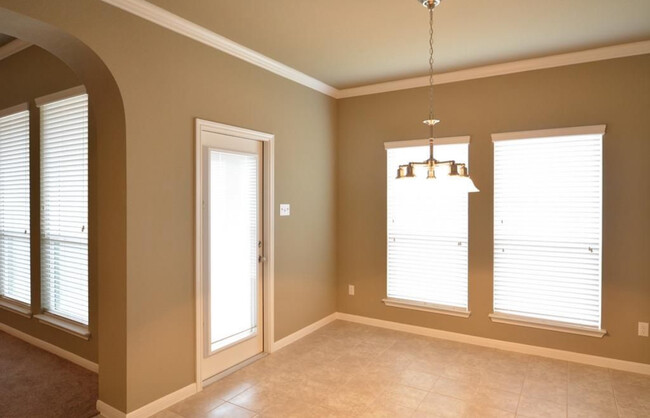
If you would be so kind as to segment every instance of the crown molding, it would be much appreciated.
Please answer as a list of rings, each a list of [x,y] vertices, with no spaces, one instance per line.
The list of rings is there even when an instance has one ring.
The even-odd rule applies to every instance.
[[[18,39],[16,39],[0,47],[0,61],[23,50],[33,45],[28,42]]]
[[[444,84],[523,72],[571,65],[618,58],[646,54],[650,54],[650,40],[592,49],[575,52],[484,66],[443,73],[434,74],[434,85]],[[340,90],[337,98],[344,98],[368,95],[429,86],[429,76],[418,77],[368,85]]]
[[[210,30],[172,13],[145,0],[101,0],[106,3],[165,28],[187,37],[302,85],[337,99],[353,97],[416,88],[428,86],[429,77],[425,76],[392,81],[339,90],[319,80],[233,41]],[[434,84],[436,85],[544,69],[650,53],[650,40],[574,52],[484,66],[437,74],[434,75]]]
[[[106,3],[168,29],[197,41],[285,78],[335,98],[338,94],[338,90],[321,81],[246,47],[203,27],[144,0],[101,0]]]

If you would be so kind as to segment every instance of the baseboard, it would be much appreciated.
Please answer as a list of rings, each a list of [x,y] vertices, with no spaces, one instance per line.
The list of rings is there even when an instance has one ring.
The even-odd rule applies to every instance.
[[[394,322],[339,312],[336,319],[399,331],[443,339],[520,353],[534,355],[561,360],[625,371],[650,375],[650,364],[640,363],[591,355],[562,350],[529,345],[481,337]]]
[[[277,351],[298,340],[310,334],[324,326],[332,322],[338,318],[338,314],[336,312],[297,331],[273,343],[270,351],[273,352]]]
[[[100,400],[98,400],[96,404],[96,408],[100,414],[100,417],[107,418],[126,418],[126,413],[123,412],[105,403]]]
[[[84,368],[93,372],[98,373],[99,369],[99,365],[76,354],[70,352],[50,343],[44,341],[28,334],[11,327],[3,323],[0,323],[0,331],[3,331],[13,336],[39,348],[49,352]]]
[[[187,398],[193,395],[197,392],[196,383],[191,384],[152,402],[138,409],[127,414],[99,400],[97,402],[97,409],[102,417],[107,418],[146,418],[164,410],[170,406]]]

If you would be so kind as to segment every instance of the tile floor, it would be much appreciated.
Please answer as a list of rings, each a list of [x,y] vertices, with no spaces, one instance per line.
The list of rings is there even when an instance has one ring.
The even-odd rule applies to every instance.
[[[336,321],[295,343],[207,387],[201,392],[157,414],[155,418],[238,417],[480,417],[650,417],[650,376],[629,373],[419,336],[341,321]]]

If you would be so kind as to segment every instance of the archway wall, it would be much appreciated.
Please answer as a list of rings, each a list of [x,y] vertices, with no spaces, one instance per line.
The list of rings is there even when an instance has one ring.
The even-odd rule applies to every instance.
[[[126,254],[126,266],[116,262],[115,272],[123,267],[126,275],[114,278],[116,284],[105,290],[100,274],[100,326],[105,320],[104,301],[116,301],[115,308],[126,322],[126,334],[100,327],[100,399],[114,407],[129,412],[194,382],[194,121],[196,117],[274,134],[276,139],[275,158],[275,197],[277,202],[293,204],[290,218],[275,216],[275,341],[336,311],[336,188],[336,103],[334,99],[277,76],[96,0],[0,0],[0,6],[51,24],[76,37],[97,53],[115,78],[123,99],[126,122],[126,141],[124,148],[113,146],[104,150],[116,163],[112,185],[125,184],[126,195],[118,194],[116,202],[105,202],[107,209],[126,210],[126,240],[118,243]],[[104,383],[105,361],[111,347],[111,332],[115,332],[114,348],[119,352],[126,347],[126,385],[120,390]],[[122,225],[116,223],[114,227],[122,233]]]
[[[116,82],[102,61],[85,43],[52,25],[32,11],[47,8],[39,2],[13,2],[22,4],[4,4],[9,2],[0,2],[0,32],[28,41],[44,49],[65,63],[85,86],[89,94],[91,113],[90,117],[91,123],[90,130],[95,132],[97,145],[96,176],[90,179],[96,185],[97,219],[96,229],[97,239],[98,317],[95,327],[99,336],[99,344],[95,353],[87,356],[99,359],[100,399],[122,410],[126,408],[126,158],[126,130],[122,100]],[[77,351],[67,343],[57,340],[52,342],[72,352]],[[62,2],[57,6],[64,11],[67,5]],[[43,2],[52,7],[52,2]],[[23,10],[18,6],[28,6]]]

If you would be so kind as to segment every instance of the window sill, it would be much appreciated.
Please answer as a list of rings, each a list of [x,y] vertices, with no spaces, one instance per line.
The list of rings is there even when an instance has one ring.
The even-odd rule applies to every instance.
[[[417,302],[408,300],[389,298],[381,300],[387,306],[422,311],[453,316],[465,318],[469,318],[471,312],[461,308],[457,308],[441,305],[429,304],[431,303]]]
[[[90,333],[87,326],[79,324],[73,322],[47,313],[33,315],[42,323],[56,328],[85,340],[89,340],[90,336]]]
[[[6,298],[0,297],[0,307],[12,312],[18,314],[27,318],[31,318],[32,316],[31,308],[29,305],[19,302],[11,300]]]
[[[601,338],[607,334],[607,330],[568,324],[560,322],[538,319],[499,313],[493,313],[489,315],[490,319],[494,322],[535,328],[554,331],[569,333],[586,336]]]

